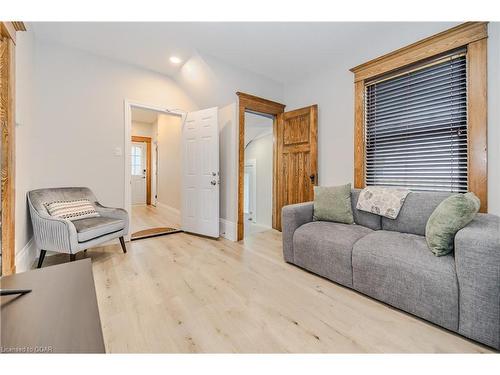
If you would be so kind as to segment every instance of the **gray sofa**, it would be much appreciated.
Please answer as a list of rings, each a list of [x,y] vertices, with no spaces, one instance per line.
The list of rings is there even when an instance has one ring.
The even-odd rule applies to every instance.
[[[283,251],[285,261],[296,265],[326,278],[484,344],[500,350],[500,217],[489,214],[478,214],[472,222],[456,234],[455,241],[455,252],[438,258],[428,249],[425,238],[425,228],[427,220],[439,203],[450,194],[446,193],[413,192],[408,195],[398,217],[394,220],[357,210],[356,206],[360,190],[353,190],[351,196],[355,224],[351,225],[313,220],[313,202],[285,206],[282,211]]]

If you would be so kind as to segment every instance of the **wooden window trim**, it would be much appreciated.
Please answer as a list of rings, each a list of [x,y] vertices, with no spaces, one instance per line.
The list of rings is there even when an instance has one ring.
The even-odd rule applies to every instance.
[[[285,106],[284,104],[279,103],[241,92],[236,92],[239,99],[239,129],[238,162],[238,174],[237,205],[238,209],[237,216],[237,241],[243,240],[244,236],[244,212],[243,208],[244,186],[244,167],[245,111],[252,111],[266,114],[274,116],[273,127],[273,200],[272,215],[273,213],[272,224],[273,228],[278,228],[278,216],[275,212],[277,205],[278,189],[276,181],[277,161],[276,143],[277,137],[278,115],[284,112]]]
[[[151,137],[139,136],[131,136],[131,142],[145,142],[147,147],[146,152],[146,204],[151,206],[152,176],[152,141]]]
[[[469,134],[468,143],[469,155],[468,182],[469,190],[475,193],[481,200],[480,212],[487,212],[487,107],[487,22],[468,22],[445,31],[362,64],[349,70],[354,73],[355,122],[354,127],[354,187],[359,188],[365,188],[365,154],[364,93],[366,81],[419,62],[443,53],[462,47],[467,47],[468,123]]]

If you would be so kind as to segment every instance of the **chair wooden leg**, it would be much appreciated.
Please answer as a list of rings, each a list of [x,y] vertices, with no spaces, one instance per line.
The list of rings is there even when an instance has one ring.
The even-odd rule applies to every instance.
[[[120,242],[123,252],[123,253],[127,253],[126,247],[125,243],[124,238],[122,235],[121,237],[119,237]]]
[[[46,254],[46,250],[42,250],[41,249],[40,254],[38,262],[37,268],[41,268],[43,262]]]
[[[76,254],[70,254],[70,260],[71,262],[75,261],[76,257]]]

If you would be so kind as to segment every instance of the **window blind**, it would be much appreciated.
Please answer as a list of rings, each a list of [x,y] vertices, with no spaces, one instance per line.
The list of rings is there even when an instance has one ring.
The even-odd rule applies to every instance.
[[[416,68],[410,69],[376,81],[368,82],[365,87],[365,145],[366,185],[398,186],[416,190],[466,192],[468,187],[467,106],[466,54],[463,50]]]

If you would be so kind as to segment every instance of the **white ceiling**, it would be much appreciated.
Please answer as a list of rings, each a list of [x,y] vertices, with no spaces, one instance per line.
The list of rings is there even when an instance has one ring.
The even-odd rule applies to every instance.
[[[140,108],[137,108],[133,107],[131,111],[132,113],[132,121],[150,124],[154,123],[157,119],[158,113],[154,111]]]
[[[50,40],[86,51],[150,69],[168,75],[174,75],[179,67],[168,62],[171,55],[176,55],[185,61],[196,52],[213,56],[232,65],[257,73],[281,83],[293,82],[317,70],[333,64],[338,60],[353,55],[352,50],[365,51],[367,55],[374,54],[378,55],[428,36],[457,24],[456,22],[430,23],[424,28],[417,22],[398,23],[382,22],[325,22],[321,23],[285,22],[256,23],[248,22],[202,22],[198,23],[176,22],[130,22],[77,22],[71,23],[35,22],[30,24],[37,38]],[[354,65],[365,61],[353,61]]]

